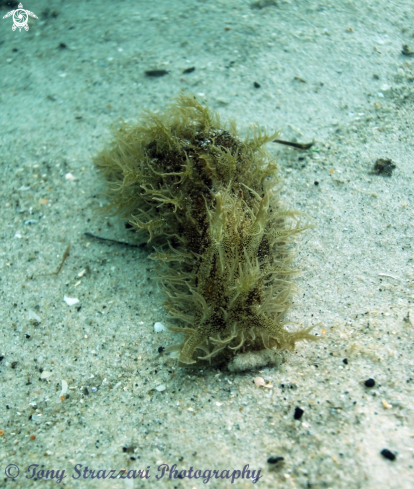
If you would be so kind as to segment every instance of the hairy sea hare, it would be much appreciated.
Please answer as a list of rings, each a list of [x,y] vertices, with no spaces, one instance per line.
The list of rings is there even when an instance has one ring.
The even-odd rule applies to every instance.
[[[169,329],[185,334],[184,342],[168,350],[179,350],[179,365],[200,364],[213,361],[229,360],[235,353],[268,349],[294,349],[296,341],[317,339],[308,328],[292,332],[285,329],[284,318],[291,304],[294,287],[290,279],[296,271],[291,266],[293,256],[292,239],[309,225],[300,221],[304,214],[283,208],[274,189],[278,181],[275,173],[277,166],[263,146],[276,138],[278,134],[268,135],[255,125],[244,141],[238,138],[234,122],[223,128],[217,115],[190,95],[181,95],[162,115],[146,113],[139,124],[123,124],[115,133],[114,141],[94,159],[106,177],[112,208],[126,219],[139,232],[147,234],[154,250],[150,257],[160,263],[159,276],[166,296],[165,307],[172,319]]]

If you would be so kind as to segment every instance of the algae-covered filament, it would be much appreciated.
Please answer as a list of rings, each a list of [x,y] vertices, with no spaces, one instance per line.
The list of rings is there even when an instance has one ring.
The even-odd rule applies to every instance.
[[[302,213],[283,208],[274,189],[278,182],[275,162],[265,148],[266,143],[274,140],[279,134],[268,135],[255,126],[244,140],[238,138],[234,122],[223,128],[217,115],[190,95],[180,95],[172,106],[161,115],[146,113],[138,124],[124,124],[116,130],[113,142],[96,157],[95,162],[102,170],[108,182],[110,199],[113,210],[125,218],[141,233],[146,233],[155,251],[149,256],[159,263],[158,272],[165,295],[165,307],[171,318],[169,329],[184,334],[185,340],[178,346],[180,365],[200,365],[225,361],[240,352],[268,349],[294,349],[296,341],[317,339],[310,333],[311,327],[292,332],[286,329],[286,314],[291,305],[294,288],[292,277],[297,271],[292,266],[294,236],[309,227]]]

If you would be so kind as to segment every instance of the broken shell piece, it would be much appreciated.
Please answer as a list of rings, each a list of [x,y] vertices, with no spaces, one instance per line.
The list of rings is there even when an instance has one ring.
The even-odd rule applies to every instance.
[[[389,409],[393,408],[392,407],[392,405],[388,403],[385,399],[382,399],[382,403],[384,408]]]
[[[71,297],[64,296],[64,301],[70,306],[74,305],[80,302],[79,299],[75,298],[69,298]]]
[[[36,325],[40,324],[42,320],[40,316],[35,313],[34,311],[30,310],[29,310],[28,314],[28,318],[31,323],[35,325]]]
[[[263,378],[261,377],[256,377],[254,380],[255,385],[258,387],[263,387],[265,386],[265,382]]]
[[[68,180],[72,181],[76,180],[76,179],[72,173],[68,173],[65,175],[65,179]]]
[[[43,371],[41,374],[40,378],[42,379],[46,379],[53,375],[53,372],[47,371]]]

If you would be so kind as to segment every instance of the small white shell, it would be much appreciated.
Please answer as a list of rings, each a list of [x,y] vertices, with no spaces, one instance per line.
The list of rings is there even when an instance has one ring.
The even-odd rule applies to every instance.
[[[162,323],[158,322],[157,321],[154,325],[154,331],[157,332],[167,331],[167,329]]]
[[[79,299],[75,298],[69,298],[71,297],[64,296],[64,301],[70,306],[74,305],[80,302]]]

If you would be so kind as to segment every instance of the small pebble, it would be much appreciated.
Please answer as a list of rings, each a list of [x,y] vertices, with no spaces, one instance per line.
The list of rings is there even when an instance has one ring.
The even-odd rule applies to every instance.
[[[375,386],[375,380],[371,378],[370,378],[366,380],[364,384],[366,387],[371,388]]]
[[[301,408],[296,406],[294,414],[294,419],[297,420],[301,419],[302,415],[304,414],[304,410]]]
[[[404,56],[414,57],[414,50],[413,50],[406,44],[402,46],[402,51],[401,51]]]
[[[167,70],[159,69],[160,70],[156,69],[152,70],[149,70],[145,71],[146,76],[151,77],[160,77],[164,76],[169,73]]]
[[[132,446],[132,445],[130,446],[126,446],[122,447],[123,452],[126,453],[134,453],[134,452],[136,448],[136,446]]]
[[[392,161],[391,159],[385,158],[381,158],[376,160],[374,167],[374,171],[376,174],[391,177],[394,169],[396,168],[396,166]]]
[[[346,357],[344,360],[343,358],[343,363],[346,365],[348,365],[348,360]]]
[[[77,180],[76,179],[72,173],[68,173],[66,174],[65,175],[65,179],[71,181]]]
[[[276,457],[269,457],[267,461],[267,463],[274,465],[276,464],[280,464],[284,461],[284,457],[278,456]]]
[[[383,457],[389,460],[394,461],[396,458],[395,454],[390,451],[389,449],[385,448],[380,452]]]

